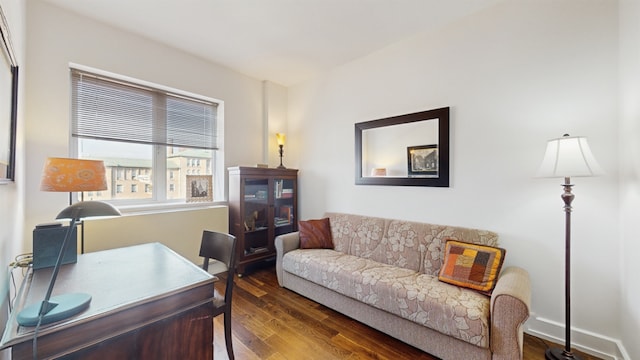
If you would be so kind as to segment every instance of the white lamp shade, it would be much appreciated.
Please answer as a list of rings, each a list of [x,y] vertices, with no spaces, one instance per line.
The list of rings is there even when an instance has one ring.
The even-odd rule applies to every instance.
[[[537,175],[539,177],[584,177],[602,175],[604,172],[591,152],[586,137],[572,137],[567,135],[561,138],[549,140],[543,160]]]

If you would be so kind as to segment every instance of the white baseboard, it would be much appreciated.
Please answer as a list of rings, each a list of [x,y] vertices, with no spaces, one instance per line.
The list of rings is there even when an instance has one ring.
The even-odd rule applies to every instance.
[[[631,360],[620,339],[616,339],[572,326],[571,339],[572,347],[588,354],[607,360]],[[564,323],[561,323],[531,314],[531,316],[525,325],[525,333],[559,344],[564,344],[565,332],[565,328]]]

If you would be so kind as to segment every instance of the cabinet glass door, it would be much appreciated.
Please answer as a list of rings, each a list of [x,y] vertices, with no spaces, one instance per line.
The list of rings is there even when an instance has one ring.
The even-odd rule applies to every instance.
[[[274,218],[275,236],[295,231],[295,211],[294,207],[295,181],[291,179],[275,179],[274,184]]]
[[[269,183],[267,178],[262,179],[246,179],[245,182],[243,199],[244,203],[244,228],[245,232],[244,237],[244,253],[246,256],[263,253],[269,251],[268,245],[269,233],[268,235],[269,195]]]

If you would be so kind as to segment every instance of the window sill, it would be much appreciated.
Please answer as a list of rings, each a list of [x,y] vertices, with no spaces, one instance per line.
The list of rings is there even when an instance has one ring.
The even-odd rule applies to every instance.
[[[139,204],[135,205],[120,205],[122,206],[115,205],[123,215],[133,215],[148,214],[195,210],[200,209],[222,207],[228,206],[227,201],[213,201],[215,202],[197,203],[172,203],[143,205]]]

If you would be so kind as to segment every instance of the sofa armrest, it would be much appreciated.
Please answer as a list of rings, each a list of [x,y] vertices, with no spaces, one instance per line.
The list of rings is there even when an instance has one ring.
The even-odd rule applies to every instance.
[[[279,285],[282,286],[282,272],[283,274],[282,264],[283,256],[288,252],[299,248],[300,241],[299,240],[299,232],[294,232],[280,235],[275,238],[276,258],[276,272]]]
[[[518,267],[507,267],[502,272],[491,297],[490,309],[491,333],[491,348],[493,355],[492,360],[523,359],[523,324],[528,318],[530,313],[531,291],[529,275],[527,271]]]

